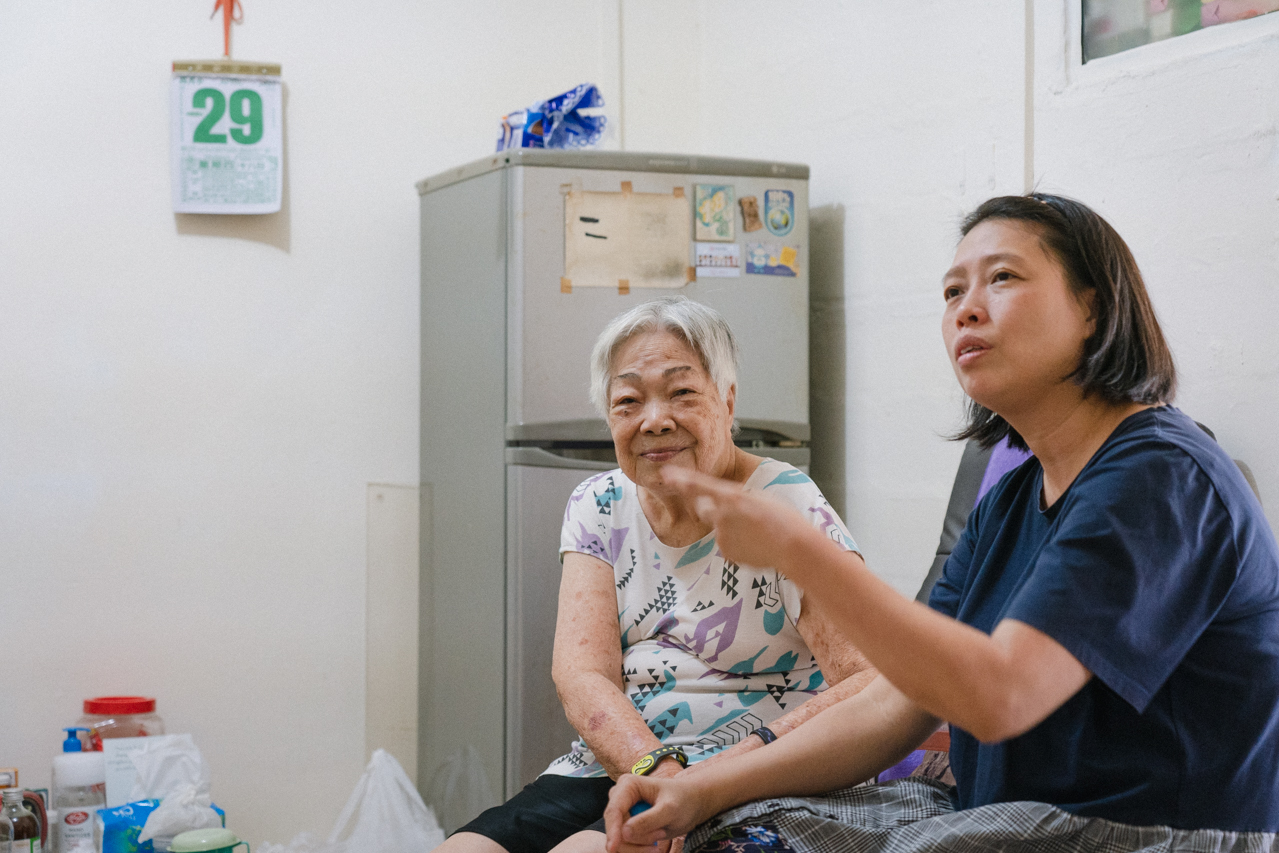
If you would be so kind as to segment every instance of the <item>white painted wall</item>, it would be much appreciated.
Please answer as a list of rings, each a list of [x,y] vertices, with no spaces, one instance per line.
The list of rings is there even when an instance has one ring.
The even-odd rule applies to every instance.
[[[1127,240],[1140,265],[1178,364],[1181,385],[1176,404],[1214,431],[1221,446],[1253,469],[1272,528],[1279,527],[1279,450],[1273,425],[1279,406],[1279,116],[1279,13],[1193,33],[1079,66],[1079,13],[1057,3],[1037,12],[1034,171],[1043,189],[1068,193],[1095,205]]]
[[[940,437],[958,423],[961,402],[939,341],[938,277],[950,260],[958,216],[991,194],[1022,191],[1027,164],[1025,86],[1034,92],[1032,165],[1038,181],[1097,205],[1129,239],[1143,265],[1183,370],[1182,404],[1254,467],[1274,521],[1279,499],[1279,456],[1265,418],[1279,408],[1272,330],[1276,306],[1276,16],[1197,34],[1072,70],[1067,0],[1036,2],[1035,77],[1027,81],[1024,0],[983,4],[818,2],[628,0],[620,5],[586,1],[366,2],[247,1],[247,22],[236,30],[236,57],[282,62],[287,90],[287,211],[257,220],[175,217],[168,208],[168,62],[216,55],[221,37],[204,4],[145,1],[123,15],[90,0],[7,5],[0,44],[0,390],[0,549],[6,568],[0,615],[12,651],[1,662],[0,765],[19,765],[27,784],[45,784],[59,724],[74,722],[82,697],[128,691],[157,695],[171,731],[193,731],[213,766],[215,793],[237,831],[254,843],[327,830],[363,766],[368,732],[402,730],[394,717],[366,720],[366,700],[389,676],[365,670],[366,650],[387,637],[366,632],[368,576],[402,578],[404,494],[385,517],[369,485],[417,483],[417,179],[489,152],[498,114],[589,79],[610,95],[623,86],[626,148],[794,160],[812,164],[812,205],[844,205],[848,520],[875,568],[903,592],[913,593],[933,552],[959,449]]]
[[[627,144],[633,149],[701,152],[808,163],[811,167],[810,206],[843,205],[846,329],[847,519],[872,568],[912,597],[931,563],[961,448],[943,438],[959,423],[962,402],[940,338],[940,277],[952,258],[958,216],[992,194],[1020,192],[1023,186],[1025,25],[1022,0],[975,4],[920,2],[884,4],[829,2],[788,3],[784,15],[768,0],[718,0],[664,13],[674,33],[651,24],[642,37],[626,18]],[[679,128],[633,124],[638,55],[656,57],[664,94],[681,120]],[[700,107],[688,108],[683,99],[697,96]],[[645,109],[655,113],[659,105],[647,97]]]
[[[1253,468],[1273,528],[1279,518],[1279,454],[1268,421],[1279,408],[1279,369],[1274,323],[1279,314],[1277,205],[1279,189],[1279,14],[1219,27],[1080,66],[1078,0],[1032,0],[1008,0],[989,4],[812,2],[788,5],[784,15],[766,0],[709,0],[662,10],[673,31],[631,25],[634,4],[628,6],[625,52],[628,99],[637,92],[635,56],[653,55],[679,131],[655,123],[626,129],[628,147],[796,160],[812,165],[811,205],[844,205],[844,301],[847,336],[846,390],[846,517],[873,568],[904,593],[913,595],[933,555],[960,448],[942,438],[960,423],[962,400],[940,343],[940,275],[950,263],[960,216],[991,195],[1022,192],[1030,185],[1079,197],[1105,214],[1130,243],[1144,272],[1182,373],[1178,405],[1215,430],[1221,445]]]
[[[215,800],[229,811],[229,824],[251,842],[285,841],[300,830],[326,834],[364,766],[366,751],[366,560],[395,559],[369,483],[416,486],[418,478],[418,256],[416,179],[491,152],[500,114],[588,79],[616,91],[617,6],[574,2],[245,2],[246,22],[235,29],[234,56],[282,63],[286,87],[287,211],[258,219],[174,216],[169,207],[168,126],[169,62],[221,54],[221,25],[207,20],[212,3],[151,0],[120,8],[86,0],[52,4],[5,3],[0,46],[0,390],[0,545],[5,575],[0,621],[11,650],[0,663],[0,766],[18,766],[27,785],[46,785],[61,726],[75,723],[83,697],[126,692],[155,695],[170,731],[192,732],[212,765]],[[373,732],[395,732],[395,718],[368,720]],[[548,62],[547,49],[576,46]]]

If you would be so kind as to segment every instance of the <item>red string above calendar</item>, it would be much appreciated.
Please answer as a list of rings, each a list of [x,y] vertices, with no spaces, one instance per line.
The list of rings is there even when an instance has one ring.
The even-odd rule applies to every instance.
[[[224,47],[224,57],[231,58],[231,29],[232,23],[243,23],[243,8],[240,0],[216,0],[210,20],[221,10],[223,15]]]

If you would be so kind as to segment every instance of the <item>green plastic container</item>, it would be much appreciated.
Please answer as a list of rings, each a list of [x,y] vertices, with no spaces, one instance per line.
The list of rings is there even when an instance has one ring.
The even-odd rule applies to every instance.
[[[243,844],[246,848],[246,853],[249,853],[249,844],[240,840],[232,831],[222,828],[204,828],[181,833],[174,837],[170,847],[171,853],[230,853],[234,847]]]

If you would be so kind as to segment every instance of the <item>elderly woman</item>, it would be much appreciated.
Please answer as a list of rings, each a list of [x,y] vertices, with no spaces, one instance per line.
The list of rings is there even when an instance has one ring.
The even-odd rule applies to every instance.
[[[562,530],[562,573],[552,673],[569,721],[581,736],[545,773],[504,805],[491,809],[454,834],[441,849],[447,853],[547,851],[566,839],[560,850],[604,850],[603,815],[613,778],[635,773],[664,779],[735,760],[796,729],[815,714],[866,686],[874,675],[858,651],[832,627],[826,603],[804,596],[782,573],[764,563],[740,565],[723,557],[710,524],[693,514],[687,500],[667,482],[663,472],[681,468],[721,480],[735,489],[765,493],[786,506],[841,553],[856,549],[846,529],[811,480],[792,466],[746,453],[733,442],[737,353],[731,329],[715,311],[681,297],[644,303],[614,319],[601,334],[592,357],[592,398],[609,424],[620,468],[585,480],[570,497]]]
[[[620,781],[608,810],[609,850],[636,850],[656,839],[680,835],[737,803],[789,795],[829,796],[739,808],[688,839],[717,849],[862,850],[997,849],[1001,850],[1274,849],[1279,825],[1279,550],[1258,502],[1231,459],[1187,416],[1169,405],[1176,384],[1173,364],[1131,252],[1099,215],[1076,201],[1036,194],[988,200],[966,220],[953,264],[942,280],[944,341],[959,382],[972,402],[966,435],[991,445],[1005,437],[1036,454],[993,487],[972,514],[927,607],[901,597],[870,573],[857,555],[833,547],[787,508],[692,470],[664,469],[659,475],[709,523],[729,560],[774,566],[836,612],[837,622],[882,673],[866,690],[728,768],[711,768],[691,778]],[[950,722],[955,790],[916,780],[842,790],[899,760],[932,732],[939,719]],[[628,810],[641,799],[654,807],[628,819]]]

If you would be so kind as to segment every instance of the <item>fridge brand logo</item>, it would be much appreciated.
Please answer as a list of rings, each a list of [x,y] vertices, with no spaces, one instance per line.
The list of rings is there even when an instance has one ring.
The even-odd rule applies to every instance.
[[[87,812],[81,811],[76,811],[67,814],[64,819],[65,823],[72,825],[78,825],[87,821],[89,816]]]

